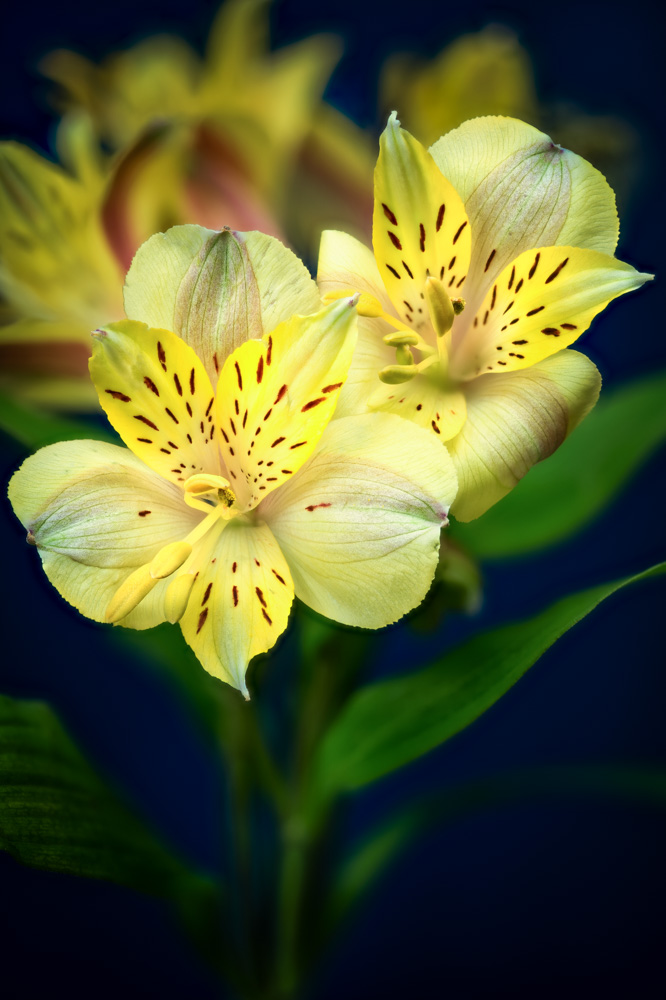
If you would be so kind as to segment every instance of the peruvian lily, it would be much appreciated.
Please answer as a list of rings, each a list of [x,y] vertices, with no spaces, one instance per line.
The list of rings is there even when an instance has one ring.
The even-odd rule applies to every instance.
[[[452,463],[441,460],[439,443],[392,414],[371,414],[330,422],[355,349],[357,318],[354,297],[321,307],[315,286],[298,260],[275,240],[255,234],[214,233],[187,225],[151,239],[137,254],[124,291],[128,314],[137,316],[96,331],[90,369],[102,406],[128,448],[92,441],[65,441],[43,449],[27,460],[11,480],[9,498],[42,559],[47,576],[65,599],[88,617],[142,630],[166,621],[179,622],[185,637],[207,671],[247,693],[245,674],[250,658],[269,649],[285,628],[294,594],[315,610],[344,624],[376,628],[395,620],[423,600],[436,568],[440,533],[457,485]],[[309,315],[291,315],[294,305],[312,306],[318,309]]]
[[[382,137],[375,175],[374,253],[344,233],[328,232],[323,234],[319,265],[319,288],[330,298],[353,291],[362,292],[358,351],[338,411],[340,415],[370,410],[395,412],[422,426],[447,445],[458,473],[459,491],[451,513],[464,522],[477,517],[511,490],[532,465],[551,454],[595,404],[601,384],[597,368],[583,355],[567,349],[612,299],[641,285],[651,277],[612,257],[619,233],[613,193],[600,173],[579,157],[561,148],[535,129],[511,118],[481,118],[467,123],[440,139],[428,153],[392,116]]]
[[[99,67],[74,52],[56,51],[43,62],[43,71],[58,83],[65,116],[58,129],[56,146],[63,167],[14,142],[0,143],[0,352],[0,391],[44,406],[94,411],[98,404],[87,371],[90,329],[123,318],[122,279],[140,243],[177,222],[290,235],[289,241],[314,252],[323,225],[348,228],[356,218],[369,216],[372,194],[368,179],[372,157],[362,131],[320,99],[339,52],[335,38],[317,35],[274,52],[269,45],[269,6],[259,0],[232,0],[223,4],[212,27],[204,61],[181,38],[151,37],[124,52],[111,54]],[[100,141],[114,153],[110,158],[102,151]]]

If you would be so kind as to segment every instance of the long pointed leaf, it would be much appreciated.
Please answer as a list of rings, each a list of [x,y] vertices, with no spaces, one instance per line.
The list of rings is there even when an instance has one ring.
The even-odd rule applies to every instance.
[[[594,609],[599,603],[622,587],[664,573],[666,562],[642,573],[568,596],[530,620],[490,631],[467,641],[424,670],[363,688],[352,698],[325,738],[314,770],[313,801],[339,791],[358,788],[406,764],[437,746],[467,726],[497,701],[540,657],[555,641]]]
[[[77,748],[50,707],[43,702],[25,701],[0,695],[0,848],[9,852],[18,860],[33,867],[112,881],[165,898],[178,898],[187,892],[204,888],[204,879],[189,870],[128,807],[119,796],[93,769]]]

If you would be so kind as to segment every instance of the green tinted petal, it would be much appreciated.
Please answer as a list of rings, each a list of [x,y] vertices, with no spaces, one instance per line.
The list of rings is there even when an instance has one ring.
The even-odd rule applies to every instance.
[[[128,317],[155,327],[173,331],[194,349],[203,362],[214,385],[227,357],[247,339],[258,338],[295,313],[306,314],[316,311],[321,306],[316,286],[298,258],[277,240],[260,233],[215,232],[191,225],[174,227],[166,233],[153,235],[138,251],[127,276],[125,287],[125,305]]]

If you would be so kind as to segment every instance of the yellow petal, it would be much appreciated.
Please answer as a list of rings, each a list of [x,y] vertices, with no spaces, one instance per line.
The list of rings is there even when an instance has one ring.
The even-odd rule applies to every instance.
[[[637,288],[651,277],[611,257],[594,251],[569,247],[547,247],[523,253],[499,275],[464,335],[454,342],[455,353],[450,366],[463,378],[486,372],[507,372],[528,367],[570,345],[584,332],[597,314],[615,297]]]
[[[250,340],[229,357],[220,377],[217,393],[217,419],[223,439],[221,447],[231,483],[241,508],[249,509],[294,473],[310,456],[332,414],[351,362],[357,331],[357,320],[353,300],[339,300],[310,317],[295,317],[282,324],[260,342]]]
[[[290,566],[297,596],[317,612],[345,624],[375,629],[394,621],[421,602],[428,590],[437,564],[440,533],[456,491],[456,477],[447,450],[424,430],[391,414],[371,414],[332,421],[311,460],[291,481],[261,504],[259,511],[273,531]]]
[[[119,292],[122,279],[119,266],[112,256],[101,227],[98,193],[92,193],[58,167],[17,143],[0,143],[0,291],[23,315],[45,319],[65,318],[86,323],[89,327],[123,315]]]
[[[198,473],[219,471],[219,454],[215,438],[214,407],[214,392],[204,367],[192,349],[170,331],[150,328],[139,322],[124,321],[109,326],[95,334],[90,370],[101,404],[110,420],[127,445],[150,467],[173,483],[184,483],[189,476]]]
[[[548,136],[529,125],[511,118],[485,117],[466,122],[437,141],[431,149],[435,162],[463,199],[474,237],[473,256],[466,285],[470,307],[473,311],[503,268],[523,252],[533,247],[571,245],[612,254],[617,243],[619,227],[613,192],[601,174],[582,158],[552,142]]]
[[[228,356],[248,339],[258,338],[295,313],[310,313],[321,307],[316,285],[299,259],[277,240],[261,233],[213,232],[194,225],[172,227],[167,233],[154,235],[138,250],[126,279],[124,297],[127,316],[157,328],[172,330],[194,349],[203,362],[213,386]]]
[[[391,301],[387,293],[374,256],[371,250],[355,238],[343,232],[329,230],[322,233],[319,254],[317,281],[321,294],[355,291],[366,293],[380,302],[385,311],[392,313]]]
[[[481,376],[467,385],[467,418],[461,432],[448,446],[458,475],[459,491],[451,511],[456,520],[467,521],[475,519],[509,492],[533,465],[552,454],[595,404],[598,397],[601,381],[598,371],[591,361],[575,351],[565,350],[523,371],[506,374]]]
[[[212,530],[197,546],[199,572],[191,592],[185,613],[181,620],[181,627],[186,640],[208,672],[237,688],[247,697],[245,674],[249,661],[256,655],[269,650],[286,627],[293,596],[293,587],[290,572],[278,545],[269,528],[264,524],[249,524],[238,518]]]
[[[397,414],[430,431],[442,442],[446,442],[459,433],[466,417],[466,402],[464,392],[439,378],[439,366],[435,366],[425,372],[416,376],[410,381],[401,385],[379,385],[372,393],[368,401],[368,408]]]
[[[469,222],[460,196],[441,173],[430,154],[407,132],[400,128],[396,116],[392,115],[380,141],[380,152],[375,173],[375,205],[373,219],[373,246],[380,274],[396,311],[405,323],[417,330],[429,323],[424,294],[424,284],[428,276],[438,277],[453,294],[460,294],[469,269],[471,239]]]
[[[184,505],[181,490],[167,482],[149,469],[127,449],[95,441],[70,441],[48,446],[26,460],[10,482],[9,497],[15,512],[34,540],[48,577],[63,598],[88,617],[102,622],[111,599],[133,570],[149,563],[164,547],[185,537],[201,521],[201,515]],[[165,582],[121,624],[144,629],[165,620],[160,598],[169,581]]]

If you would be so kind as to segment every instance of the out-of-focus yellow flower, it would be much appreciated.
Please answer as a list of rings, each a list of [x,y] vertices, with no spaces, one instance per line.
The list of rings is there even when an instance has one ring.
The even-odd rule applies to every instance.
[[[572,105],[545,104],[537,99],[532,63],[528,52],[520,43],[514,32],[502,25],[489,25],[481,31],[463,35],[448,44],[430,61],[414,55],[397,54],[387,59],[380,83],[380,106],[385,114],[399,107],[401,116],[426,145],[434,143],[439,137],[467,120],[480,116],[499,115],[521,119],[541,128],[566,148],[575,149],[608,177],[622,202],[628,195],[638,143],[637,135],[628,123],[614,116],[591,115]]]
[[[323,234],[319,266],[320,289],[333,298],[352,289],[361,292],[359,346],[340,405],[340,413],[362,412],[365,407],[395,412],[428,429],[448,446],[461,485],[452,511],[463,522],[479,516],[513,487],[532,465],[551,454],[595,404],[600,388],[599,372],[585,356],[566,349],[585,331],[594,318],[613,298],[639,287],[650,277],[613,257],[619,230],[613,193],[600,173],[579,157],[561,148],[531,126],[508,118],[477,118],[441,138],[428,153],[392,116],[383,135],[375,175],[374,254],[344,233]]]
[[[350,189],[350,178],[367,174],[372,162],[369,140],[351,122],[322,103],[322,93],[341,50],[334,36],[314,36],[271,53],[269,42],[268,0],[230,0],[222,5],[212,27],[203,61],[182,39],[165,35],[151,38],[124,52],[112,54],[99,66],[68,50],[52,53],[43,63],[43,71],[61,86],[63,109],[83,109],[89,114],[101,139],[123,155],[121,186],[132,189],[132,233],[136,245],[165,225],[155,226],[166,215],[169,224],[194,220],[211,227],[258,228],[300,242],[300,248],[316,250],[319,217],[315,202],[330,190],[336,206],[324,215],[354,230],[357,192]],[[170,202],[170,191],[190,192],[188,220]],[[266,216],[252,220],[237,217],[250,202]],[[371,198],[367,179],[362,193]],[[297,187],[290,186],[295,171]],[[360,160],[363,171],[352,166]]]
[[[185,638],[209,672],[246,693],[245,673],[250,658],[271,648],[286,626],[294,594],[320,613],[346,624],[376,629],[397,619],[423,600],[436,570],[440,533],[456,490],[456,474],[430,435],[391,414],[370,414],[329,423],[353,356],[357,322],[354,298],[321,308],[317,288],[293,253],[263,234],[216,233],[186,225],[153,237],[136,255],[125,289],[127,312],[133,317],[97,331],[90,369],[102,406],[128,448],[92,441],[68,441],[49,446],[28,459],[12,479],[8,496],[40,554],[48,577],[64,598],[92,619],[144,630],[167,620],[180,623]]]
[[[397,106],[402,117],[427,146],[464,121],[480,116],[497,114],[534,122],[538,113],[532,68],[529,56],[513,32],[502,26],[490,26],[479,32],[461,36],[450,43],[429,61],[411,55],[397,54],[389,58],[385,65],[380,84],[380,101],[386,113]]]
[[[323,89],[339,53],[335,38],[317,36],[272,53],[268,41],[268,3],[264,0],[231,0],[223,5],[212,28],[204,61],[179,38],[153,37],[96,65],[73,52],[59,51],[45,59],[43,70],[60,85],[64,117],[58,132],[58,150],[65,170],[16,143],[0,144],[0,338],[1,388],[38,404],[91,410],[97,403],[86,372],[90,330],[124,316],[119,290],[137,247],[153,234],[179,223],[196,222],[212,229],[258,230],[287,238],[314,255],[322,226],[340,226],[362,237],[358,220],[370,218],[372,158],[368,139],[349,120],[320,101]]]
[[[79,408],[93,408],[95,399],[86,376],[91,332],[100,322],[122,318],[122,267],[112,251],[104,229],[102,211],[105,187],[104,171],[96,153],[92,135],[83,121],[71,119],[58,135],[60,150],[71,172],[44,159],[26,147],[12,142],[0,144],[0,294],[4,300],[0,329],[0,388],[35,402]]]

